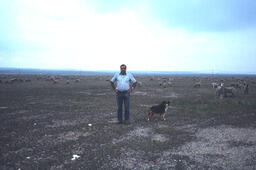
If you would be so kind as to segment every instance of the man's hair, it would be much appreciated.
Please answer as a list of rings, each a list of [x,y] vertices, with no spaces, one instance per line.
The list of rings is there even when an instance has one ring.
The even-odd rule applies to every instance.
[[[122,68],[120,67],[125,66],[126,69],[128,67],[124,64],[123,64],[119,67]]]

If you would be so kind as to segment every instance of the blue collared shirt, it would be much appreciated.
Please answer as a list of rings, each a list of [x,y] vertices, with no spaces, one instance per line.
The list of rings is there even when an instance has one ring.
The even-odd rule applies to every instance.
[[[115,74],[111,80],[111,82],[115,83],[113,82],[117,81],[117,84],[116,89],[120,91],[127,91],[130,87],[129,81],[132,81],[132,83],[135,83],[136,81],[132,74],[128,72],[126,72],[126,75],[122,75],[121,73],[115,73]]]

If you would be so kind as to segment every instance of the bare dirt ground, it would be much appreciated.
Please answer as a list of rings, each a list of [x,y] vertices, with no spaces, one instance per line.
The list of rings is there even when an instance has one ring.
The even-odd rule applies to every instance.
[[[113,75],[78,76],[44,75],[0,75],[0,127],[1,138],[0,142],[1,150],[0,169],[21,169],[53,169],[175,169],[256,169],[256,76],[218,76],[167,76],[135,75],[136,80],[141,82],[131,96],[131,124],[127,125],[121,124],[116,124],[116,105],[115,96],[108,81]],[[223,80],[226,84],[243,80],[249,84],[249,94],[245,95],[241,90],[237,90],[234,97],[229,97],[222,99],[215,99],[215,90],[211,86],[211,82]],[[155,115],[150,123],[146,119],[148,107],[159,103],[164,100],[169,100],[171,104],[166,116],[167,121],[162,121],[159,116]],[[163,80],[167,80],[171,85],[165,88],[159,85]],[[193,88],[193,84],[201,79],[201,87]]]

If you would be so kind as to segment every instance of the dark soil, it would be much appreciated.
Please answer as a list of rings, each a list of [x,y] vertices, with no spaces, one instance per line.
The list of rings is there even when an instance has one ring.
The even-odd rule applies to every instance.
[[[151,76],[135,75],[135,78],[143,84],[132,91],[130,111],[131,123],[128,125],[116,123],[116,104],[115,95],[111,88],[109,81],[112,75],[94,76],[28,75],[18,75],[0,75],[0,130],[1,138],[0,142],[1,150],[0,169],[53,169],[175,169],[256,169],[256,78],[252,76],[229,77],[201,76]],[[227,85],[233,82],[246,81],[249,85],[249,94],[245,95],[242,90],[237,90],[235,96],[219,99],[215,97],[215,89],[211,88],[211,83],[216,81],[224,81]],[[147,122],[147,110],[153,105],[160,103],[164,100],[170,100],[170,106],[166,115],[167,120],[162,121],[160,115],[154,115],[152,121]],[[164,80],[171,81],[173,85],[165,87],[158,85]],[[202,83],[201,87],[196,88],[192,86],[200,79]]]

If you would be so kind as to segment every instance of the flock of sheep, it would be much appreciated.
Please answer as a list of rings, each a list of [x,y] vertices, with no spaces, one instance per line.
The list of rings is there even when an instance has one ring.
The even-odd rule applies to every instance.
[[[213,82],[210,84],[213,89],[215,89],[215,97],[221,99],[225,97],[232,97],[239,92],[245,94],[249,94],[249,84],[244,80],[240,80],[234,83],[229,83],[229,85],[224,85],[224,81],[220,79],[219,83],[217,82]],[[47,76],[36,76],[36,80],[41,80],[49,82],[55,84],[59,83],[62,78],[65,82],[65,84],[69,84],[72,82],[78,83],[82,80],[77,77],[66,77],[64,78],[60,76],[54,76],[49,75]],[[28,78],[16,78],[5,76],[7,77],[2,77],[0,80],[0,84],[10,84],[26,82],[32,82],[32,80]],[[163,78],[158,77],[157,80],[159,87],[164,88],[170,87],[174,87],[174,82],[176,80],[172,77],[161,77]],[[197,80],[193,85],[194,88],[198,88],[202,87],[202,83],[201,80]],[[138,87],[141,87],[143,83],[140,81],[138,81],[137,84]],[[151,82],[155,79],[151,78],[150,80]],[[106,80],[109,81],[109,80],[110,79]]]
[[[7,84],[12,84],[16,82],[31,82],[31,79],[26,79],[16,78],[12,78],[4,81],[0,79],[0,84],[4,83]]]
[[[234,97],[237,92],[239,92],[246,95],[249,94],[249,84],[244,80],[239,80],[239,81],[235,83],[231,83],[228,85],[224,85],[224,81],[220,79],[220,83],[216,82],[212,82],[210,85],[214,90],[215,88],[215,97],[221,99],[225,97]],[[174,78],[158,78],[157,81],[159,82],[159,86],[163,88],[172,87],[174,86]],[[201,80],[197,80],[193,85],[193,88],[198,88],[202,87],[202,83]],[[138,82],[139,86],[142,86],[142,82]],[[149,79],[152,80],[154,79]]]
[[[32,79],[26,78],[13,78],[3,77],[2,81],[0,78],[0,84],[12,84],[17,83],[28,82],[32,82]],[[53,83],[54,84],[55,84],[59,83],[62,78],[58,76],[53,76],[47,75],[49,76],[40,76],[36,77],[36,80],[41,80]],[[79,78],[76,78],[72,81],[76,83],[77,83],[81,81]],[[66,80],[65,84],[70,84],[71,82],[71,80]]]
[[[246,82],[242,83],[233,83],[229,85],[231,86],[225,86],[224,83],[217,84],[215,81],[213,84],[212,82],[213,88],[216,88],[216,94],[215,92],[216,97],[221,99],[225,97],[231,96],[231,97],[236,95],[234,94],[238,91],[240,91],[244,94],[249,94],[249,86]]]
[[[231,97],[235,96],[236,92],[240,91],[241,92],[244,94],[249,94],[249,84],[245,82],[247,81],[242,81],[242,80],[237,83],[231,83],[230,85],[226,86],[225,87],[224,83],[222,79],[220,83],[216,82],[212,82],[211,85],[212,88],[215,89],[215,97],[221,99],[225,97]],[[201,81],[197,82],[196,82],[193,87],[201,87]]]

